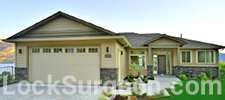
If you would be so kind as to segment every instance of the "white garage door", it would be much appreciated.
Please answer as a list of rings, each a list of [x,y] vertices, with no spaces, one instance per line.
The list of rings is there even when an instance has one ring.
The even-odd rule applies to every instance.
[[[87,84],[87,80],[91,80],[93,85],[94,82],[92,81],[96,80],[100,80],[100,60],[99,47],[97,46],[87,46],[85,47],[51,47],[29,48],[29,69],[31,73],[29,74],[30,76],[30,81],[33,82],[37,80],[41,80],[45,83],[51,83],[47,79],[49,74],[52,75],[52,84],[55,80],[60,80],[60,83],[62,83],[62,80],[65,76],[70,75],[74,76],[76,79],[76,81],[67,80],[67,82],[74,84],[78,84],[78,81],[83,81],[84,84]]]

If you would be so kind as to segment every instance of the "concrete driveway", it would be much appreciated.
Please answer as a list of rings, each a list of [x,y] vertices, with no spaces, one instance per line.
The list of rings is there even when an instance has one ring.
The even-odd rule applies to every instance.
[[[51,95],[48,94],[48,84],[44,84],[44,86],[37,85],[36,88],[37,92],[38,91],[44,90],[44,93],[40,95],[33,93],[33,91],[29,92],[27,95],[23,95],[19,92],[18,91],[18,87],[17,89],[18,84],[11,84],[13,85],[8,85],[7,88],[8,92],[15,92],[15,95],[4,95],[3,92],[3,87],[0,87],[0,100],[98,100],[98,96],[102,93],[103,87],[101,86],[88,86],[82,85],[82,87],[79,87],[79,85],[72,85],[76,87],[75,91],[77,91],[74,94],[70,95],[65,94],[62,90],[65,89],[69,92],[73,90],[73,89],[65,85],[57,85],[56,88],[59,92],[61,94],[56,94],[53,89]],[[170,88],[171,88],[171,84],[176,84],[175,80],[176,81],[179,81],[179,79],[174,76],[170,75],[155,75],[155,80],[149,80],[149,82],[154,83],[152,82],[158,81],[160,84],[160,89],[157,90],[155,86],[153,84],[153,87],[148,87],[147,85],[147,89],[151,89],[151,91],[146,90],[146,88],[144,89],[147,91],[142,91],[148,93],[148,95],[154,95],[154,93],[161,89]],[[22,92],[23,91],[26,91],[27,87],[24,83],[21,87]],[[117,93],[123,92],[127,92],[125,91],[115,91],[114,88],[116,87],[108,87],[110,88]],[[145,87],[146,84],[140,84],[139,83],[140,87]],[[165,96],[170,96],[166,90],[165,92]],[[81,94],[80,91],[82,91],[86,92],[85,94]]]
[[[49,88],[47,86],[49,85],[45,84],[44,86],[37,85],[36,87],[36,91],[40,92],[41,91],[45,91],[40,95],[36,95],[38,94],[33,93],[32,88],[29,90],[31,90],[27,95],[23,95],[19,92],[18,87],[17,89],[18,84],[12,84],[7,86],[7,91],[10,92],[16,92],[14,93],[16,94],[12,95],[3,94],[3,87],[0,87],[0,100],[80,100],[85,97],[89,95],[95,90],[99,88],[99,86],[87,86],[83,85],[80,89],[78,85],[72,85],[76,87],[75,93],[71,95],[68,95],[63,92],[62,89],[66,89],[66,91],[71,92],[72,90],[73,89],[69,87],[64,85],[57,85],[56,88],[60,94],[56,94],[53,89],[51,93],[51,96],[48,92]],[[27,89],[27,87],[24,83],[21,87],[21,90],[25,92]],[[82,90],[82,91],[87,93],[83,94],[82,94],[79,92],[77,92]]]

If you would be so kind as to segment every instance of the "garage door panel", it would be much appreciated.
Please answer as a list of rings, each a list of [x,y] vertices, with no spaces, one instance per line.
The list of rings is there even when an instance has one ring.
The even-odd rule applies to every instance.
[[[65,76],[70,75],[74,76],[77,80],[83,80],[86,85],[87,81],[88,80],[92,80],[92,84],[94,80],[100,80],[100,57],[99,53],[89,53],[87,47],[86,49],[86,53],[76,53],[74,49],[74,53],[65,53],[65,49],[64,47],[60,47],[58,48],[62,48],[64,52],[62,53],[41,53],[31,53],[32,49],[31,51],[32,48],[30,48],[29,65],[31,73],[31,80],[29,81],[33,82],[36,80],[41,80],[45,83],[48,83],[47,78],[48,74],[51,74],[52,76],[52,81],[59,80],[60,80],[60,83],[62,83],[62,80]],[[69,83],[78,84],[78,81],[74,82],[70,81],[72,82]],[[45,48],[49,48],[51,47],[47,47]]]

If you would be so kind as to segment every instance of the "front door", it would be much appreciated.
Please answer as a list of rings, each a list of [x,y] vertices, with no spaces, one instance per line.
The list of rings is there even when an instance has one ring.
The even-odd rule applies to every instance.
[[[166,74],[166,55],[158,55],[158,74]]]

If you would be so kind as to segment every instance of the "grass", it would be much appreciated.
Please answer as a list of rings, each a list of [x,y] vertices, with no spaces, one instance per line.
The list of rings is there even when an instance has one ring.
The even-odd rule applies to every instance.
[[[225,100],[225,80],[219,80],[221,83],[222,88],[221,91],[222,94],[221,95],[217,95],[217,85],[214,85],[213,88],[213,95],[209,95],[209,86],[207,83],[205,86],[205,95],[201,95],[201,81],[198,81],[199,86],[199,90],[197,94],[193,95],[190,95],[187,93],[185,88],[186,84],[189,81],[182,81],[183,85],[184,86],[180,86],[176,85],[175,86],[176,89],[174,90],[178,91],[182,89],[183,91],[183,93],[179,95],[174,95],[171,90],[172,89],[166,89],[170,95],[171,97],[164,98],[154,99],[157,100]],[[192,83],[190,86],[190,90],[193,91],[195,90],[195,87]]]

